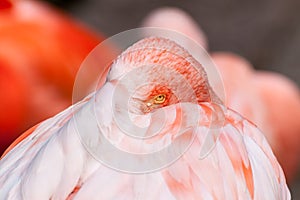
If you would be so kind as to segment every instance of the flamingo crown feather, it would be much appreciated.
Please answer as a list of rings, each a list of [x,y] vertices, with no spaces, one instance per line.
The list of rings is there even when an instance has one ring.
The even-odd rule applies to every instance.
[[[264,136],[257,127],[230,109],[225,109],[221,102],[210,86],[204,68],[185,49],[169,39],[150,37],[139,41],[122,53],[111,66],[107,81],[100,89],[82,101],[31,129],[3,156],[0,162],[0,199],[171,199],[283,199],[290,199],[290,195],[283,172]],[[145,134],[152,133],[154,129],[160,133],[148,140],[137,140],[125,134],[125,130],[145,130]],[[170,145],[180,146],[186,144],[185,140],[190,142],[176,159],[167,160],[177,151],[168,151],[155,154],[153,150],[160,149]],[[135,123],[126,123],[123,110],[135,114],[134,122],[140,122],[144,125],[148,122],[148,127],[135,129]],[[222,116],[223,122],[217,129],[217,137],[210,133],[212,116]],[[199,159],[199,154],[204,148],[208,140],[213,143],[205,157]],[[162,119],[159,111],[166,111],[165,126],[160,129],[155,129]],[[104,148],[108,139],[118,150],[127,149],[127,153]],[[142,170],[137,174],[127,172],[133,169]],[[161,166],[160,170],[150,171],[151,167]],[[182,133],[176,134],[181,126],[186,127]],[[196,124],[191,122],[194,115],[198,117]],[[121,118],[116,118],[113,114],[120,114]],[[119,167],[126,170],[115,170]],[[148,168],[143,173],[142,168]],[[145,116],[151,117],[147,120]]]
[[[151,79],[160,80],[168,79],[169,82],[173,81],[171,77],[167,76],[164,72],[171,72],[170,68],[183,76],[183,80],[187,81],[195,92],[198,102],[209,102],[213,99],[216,101],[217,97],[210,87],[208,81],[206,73],[201,64],[197,61],[182,47],[173,41],[165,38],[150,37],[139,41],[130,47],[119,56],[113,64],[110,75],[108,77],[110,81],[121,75],[129,72],[129,71],[142,66],[151,66],[152,68],[147,75],[154,77]],[[178,86],[181,82],[177,82]]]

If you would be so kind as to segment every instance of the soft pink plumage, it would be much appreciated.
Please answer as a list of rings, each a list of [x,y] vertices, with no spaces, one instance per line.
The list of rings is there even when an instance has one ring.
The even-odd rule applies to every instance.
[[[286,184],[284,174],[264,136],[254,125],[234,112],[224,107],[209,86],[205,73],[200,64],[191,57],[188,52],[174,42],[161,38],[146,38],[125,51],[113,64],[107,81],[102,88],[85,99],[54,117],[43,122],[1,159],[0,164],[0,199],[122,199],[263,199],[290,199],[290,194]],[[130,68],[137,70],[143,66],[153,66],[165,64],[165,68],[160,69],[173,70],[183,75],[185,81],[190,84],[192,89],[200,90],[195,95],[195,99],[182,87],[185,83],[163,72],[159,73],[151,69],[146,73],[142,70],[129,82],[124,82],[121,92],[129,92],[132,85],[137,87],[134,82],[142,78],[146,82],[152,82],[160,77],[159,81],[173,86],[183,94],[181,101],[161,106],[152,107],[148,110],[142,110],[140,106],[150,98],[149,94],[156,86],[143,88],[136,95],[133,102],[129,102],[129,110],[152,118],[153,125],[160,119],[155,117],[157,112],[164,110],[169,114],[167,120],[165,128],[155,137],[143,146],[136,147],[140,142],[124,135],[122,130],[118,127],[113,116],[111,104],[113,100],[114,91],[120,78],[128,72]],[[195,138],[190,147],[176,162],[160,170],[154,172],[138,174],[127,173],[116,171],[98,162],[84,147],[77,131],[85,131],[84,138],[91,146],[101,147],[103,141],[96,139],[104,135],[112,140],[116,146],[142,151],[151,147],[152,142],[159,141],[164,144],[180,138],[180,145],[185,143],[194,132]],[[207,150],[207,155],[200,159],[200,154],[209,138],[214,144]],[[177,135],[178,126],[189,128],[181,135]],[[199,115],[199,121],[195,124],[190,125],[194,114]],[[209,126],[216,121],[220,128],[215,129]],[[120,166],[127,164],[125,158],[120,158]],[[118,112],[123,109],[122,105],[118,103]],[[216,129],[217,134],[206,134]],[[199,68],[199,75],[193,70]],[[192,77],[196,81],[188,80],[188,77]],[[92,116],[97,116],[98,124]],[[153,53],[149,52],[151,46]],[[180,63],[184,63],[180,69]],[[188,109],[190,105],[194,109]]]
[[[300,115],[300,96],[299,87],[289,79],[280,74],[272,72],[254,70],[250,63],[245,59],[232,53],[224,52],[212,52],[212,57],[217,67],[224,82],[225,94],[225,104],[256,124],[262,130],[270,144],[275,154],[282,166],[289,182],[293,180],[300,164],[299,154],[300,152],[300,147],[298,143],[300,134],[300,125],[299,121]],[[143,24],[145,26],[157,27],[169,29],[180,32],[188,36],[208,50],[208,43],[204,33],[194,20],[186,13],[178,8],[166,8],[160,8],[152,12],[145,20]],[[222,37],[222,32],[219,36]]]

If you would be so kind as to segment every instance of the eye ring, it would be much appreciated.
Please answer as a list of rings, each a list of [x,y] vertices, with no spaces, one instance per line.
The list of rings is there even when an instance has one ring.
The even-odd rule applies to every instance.
[[[164,94],[160,94],[156,96],[155,96],[153,101],[154,101],[155,104],[160,104],[164,103],[166,99],[166,95]]]

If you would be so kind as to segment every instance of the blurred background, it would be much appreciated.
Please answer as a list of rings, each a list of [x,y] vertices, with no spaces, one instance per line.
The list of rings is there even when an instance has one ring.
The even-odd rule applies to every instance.
[[[221,51],[219,50],[231,51],[240,55],[251,61],[255,68],[276,71],[286,75],[295,81],[300,85],[300,15],[299,11],[300,7],[300,2],[297,0],[246,0],[242,1],[234,0],[191,0],[189,1],[159,0],[73,0],[64,1],[62,0],[50,0],[50,2],[69,12],[71,15],[85,22],[95,29],[102,32],[107,36],[113,35],[125,30],[138,27],[146,16],[152,11],[157,8],[168,6],[177,7],[184,10],[193,17],[203,30],[208,37],[209,45],[211,51]]]
[[[50,14],[43,28],[48,31],[57,30],[54,34],[58,36],[59,30],[65,33],[59,40],[64,46],[50,52],[49,49],[43,49],[37,44],[38,51],[46,53],[40,62],[44,62],[47,52],[51,55],[48,62],[52,65],[66,65],[67,70],[63,68],[55,70],[48,68],[41,71],[37,70],[36,74],[18,73],[2,70],[0,76],[0,86],[5,87],[8,92],[3,95],[11,95],[15,98],[8,99],[9,103],[15,100],[17,106],[25,101],[20,94],[11,94],[11,90],[7,90],[7,84],[21,88],[27,83],[31,89],[33,84],[35,89],[32,93],[32,99],[37,101],[27,107],[38,107],[35,117],[25,125],[17,130],[9,129],[19,122],[29,118],[20,113],[18,118],[13,118],[17,120],[4,130],[0,130],[0,134],[6,132],[22,132],[37,122],[47,118],[70,104],[69,97],[71,93],[71,86],[77,69],[68,69],[68,64],[78,67],[84,57],[97,43],[105,38],[126,30],[139,27],[146,16],[152,11],[157,8],[169,6],[179,8],[185,11],[199,24],[206,35],[208,41],[209,51],[228,51],[233,52],[249,60],[256,69],[274,71],[286,76],[295,82],[300,87],[300,0],[246,0],[242,1],[234,0],[191,0],[187,1],[161,0],[43,0],[63,12],[57,14],[65,13],[81,22],[81,26],[72,25],[69,19],[64,19],[60,26],[54,24],[57,17]],[[10,78],[7,83],[4,79],[10,76],[17,79],[22,76],[33,77],[40,77],[40,73],[51,77],[51,80],[55,80],[55,85],[48,85],[46,81],[38,79],[34,82],[25,83],[17,81],[12,85]],[[294,199],[300,199],[300,172],[293,182],[289,183]],[[35,88],[39,85],[46,85],[48,92],[59,88],[60,94],[42,96],[40,91],[45,89]],[[47,34],[39,30],[34,37],[44,37],[48,44],[52,43]],[[80,35],[73,38],[64,36],[67,31]],[[18,111],[23,108],[4,106],[0,107],[2,111],[8,108]],[[0,8],[9,8],[11,4],[0,1]],[[10,118],[7,115],[10,111],[0,113],[0,119]],[[82,30],[86,25],[93,31],[86,32]],[[0,66],[6,66],[1,58],[2,53],[0,50]],[[80,41],[80,47],[74,49],[76,41]],[[59,63],[53,63],[52,58],[63,61]],[[7,22],[0,20],[0,28]],[[10,34],[18,30],[12,27]],[[0,44],[3,48],[3,42],[0,37]],[[40,117],[41,110],[46,114]],[[63,53],[67,57],[58,57]],[[41,64],[33,63],[34,67]],[[32,62],[27,61],[32,67]],[[26,38],[26,42],[32,41]],[[83,49],[79,53],[77,49]],[[12,65],[19,65],[14,62]],[[56,104],[50,107],[49,104]],[[61,30],[67,26],[66,30]],[[40,96],[35,96],[38,92]],[[15,54],[20,55],[17,51]],[[16,41],[14,37],[12,41]]]

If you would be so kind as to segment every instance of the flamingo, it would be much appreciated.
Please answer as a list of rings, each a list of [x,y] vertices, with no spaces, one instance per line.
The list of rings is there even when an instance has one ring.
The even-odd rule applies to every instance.
[[[161,199],[278,199],[282,200],[291,198],[284,174],[265,137],[255,125],[224,105],[209,84],[205,71],[201,64],[190,55],[188,51],[170,39],[157,37],[149,37],[138,41],[123,52],[112,64],[105,83],[84,99],[55,116],[33,127],[26,132],[5,152],[0,161],[0,199]]]
[[[268,71],[255,70],[249,61],[233,53],[225,52],[211,52],[211,56],[217,67],[222,77],[226,94],[225,105],[236,111],[256,124],[263,131],[275,154],[282,166],[286,175],[288,182],[292,182],[298,170],[300,163],[299,157],[300,151],[298,140],[300,132],[300,124],[298,123],[300,116],[300,98],[299,87],[292,81],[280,74]],[[157,27],[174,30],[184,34],[192,39],[207,50],[209,47],[207,38],[201,28],[194,19],[185,12],[177,8],[168,7],[155,10],[146,17],[143,22],[143,26],[150,27]]]

